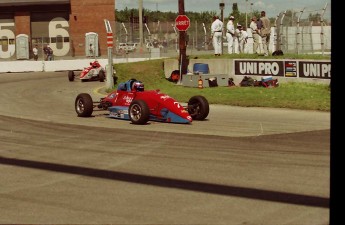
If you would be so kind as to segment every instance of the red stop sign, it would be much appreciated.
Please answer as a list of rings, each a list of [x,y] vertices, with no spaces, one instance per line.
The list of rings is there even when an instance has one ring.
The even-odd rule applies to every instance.
[[[176,28],[180,31],[185,31],[189,28],[190,24],[190,19],[185,15],[178,15],[176,19],[175,20],[175,24]]]

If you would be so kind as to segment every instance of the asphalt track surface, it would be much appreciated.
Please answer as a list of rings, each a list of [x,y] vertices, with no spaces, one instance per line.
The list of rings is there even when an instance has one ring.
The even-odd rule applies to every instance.
[[[127,121],[107,118],[104,111],[94,112],[94,118],[77,118],[74,108],[75,97],[82,92],[90,93],[95,100],[103,96],[98,92],[106,84],[99,82],[69,82],[66,72],[46,73],[10,73],[0,74],[0,215],[0,224],[213,224],[280,225],[284,224],[299,225],[329,225],[330,169],[330,113],[284,109],[248,108],[214,105],[210,105],[210,114],[206,121],[195,121],[188,125],[151,122],[147,125],[134,125]]]

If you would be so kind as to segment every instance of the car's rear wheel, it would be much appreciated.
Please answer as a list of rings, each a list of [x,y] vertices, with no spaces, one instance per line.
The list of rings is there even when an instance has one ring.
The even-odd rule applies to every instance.
[[[105,72],[102,70],[100,70],[99,73],[99,80],[100,82],[104,82],[105,78]]]
[[[93,109],[93,101],[90,95],[86,93],[81,93],[76,97],[75,104],[75,110],[79,118],[80,117],[89,117],[92,115]]]
[[[146,124],[149,120],[150,112],[148,107],[145,101],[141,100],[133,100],[130,105],[128,111],[129,117],[132,123],[135,124],[141,124],[139,125]]]
[[[69,81],[74,81],[75,76],[74,71],[68,71],[68,77]]]
[[[193,120],[203,120],[208,116],[209,112],[209,104],[206,98],[202,96],[192,96],[188,102],[188,111],[191,116]]]

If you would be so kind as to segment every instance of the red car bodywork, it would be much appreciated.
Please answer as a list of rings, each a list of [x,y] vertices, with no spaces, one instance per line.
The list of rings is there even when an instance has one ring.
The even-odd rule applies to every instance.
[[[190,123],[194,120],[204,120],[207,116],[209,112],[209,105],[206,99],[202,96],[194,96],[189,99],[187,106],[183,106],[177,101],[168,95],[160,92],[159,90],[154,90],[142,91],[132,90],[132,85],[135,80],[130,80],[120,84],[117,90],[100,99],[98,102],[94,102],[89,94],[85,93],[82,93],[78,95],[75,101],[75,109],[79,117],[86,117],[91,116],[94,108],[105,110],[109,110],[109,117],[119,119],[130,120],[135,124],[144,124],[150,120],[155,121],[177,123]]]
[[[98,80],[101,82],[104,82],[105,78],[106,80],[105,69],[99,64],[100,63],[96,60],[92,62],[91,61],[89,66],[83,69],[79,75],[79,78],[81,81]],[[73,71],[68,71],[68,77],[69,81],[74,81],[75,77],[75,72]]]

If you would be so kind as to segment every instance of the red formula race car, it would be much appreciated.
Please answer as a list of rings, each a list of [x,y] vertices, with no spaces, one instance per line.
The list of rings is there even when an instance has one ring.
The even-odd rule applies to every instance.
[[[77,96],[75,100],[75,111],[79,117],[91,117],[94,108],[98,108],[100,110],[108,110],[109,112],[108,117],[118,119],[129,120],[134,124],[145,124],[149,121],[153,121],[177,123],[182,123],[187,124],[192,122],[192,120],[203,120],[209,115],[209,104],[206,98],[200,95],[191,97],[185,107],[174,99],[166,94],[162,93],[158,90],[144,90],[144,85],[142,82],[132,79],[119,84],[117,90],[100,99],[100,101],[94,102],[89,94],[85,93],[82,93]]]
[[[82,82],[94,80],[99,80],[100,82],[104,82],[105,78],[106,80],[105,70],[99,63],[96,59],[95,61],[89,63],[91,65],[83,69],[79,76],[79,77]],[[68,77],[69,81],[74,81],[75,77],[75,71],[68,71]]]

